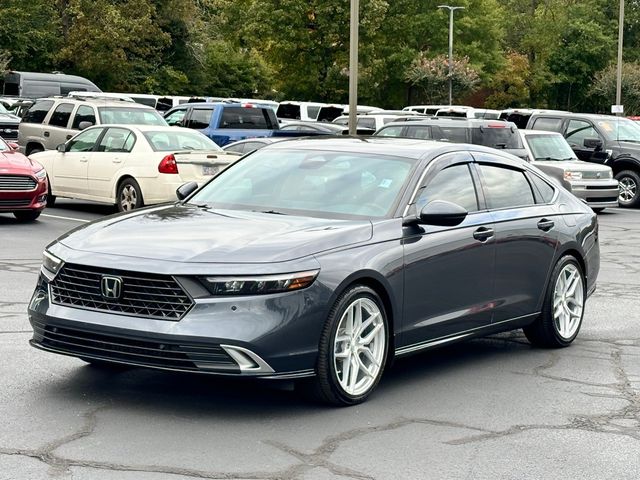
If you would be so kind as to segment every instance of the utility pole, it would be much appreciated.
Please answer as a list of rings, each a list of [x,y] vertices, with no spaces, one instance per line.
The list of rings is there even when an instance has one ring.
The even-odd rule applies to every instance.
[[[349,73],[349,135],[354,136],[357,131],[357,106],[358,84],[358,42],[359,14],[359,0],[350,0],[350,28]]]
[[[617,70],[616,89],[616,105],[622,105],[622,100],[621,96],[622,92],[622,70],[623,48],[624,15],[624,0],[620,0],[619,21],[618,44]],[[623,115],[623,113],[618,113],[618,115]]]
[[[449,9],[449,41],[448,64],[448,75],[449,79],[448,83],[449,89],[449,105],[452,106],[452,72],[453,50],[453,29],[454,11],[464,9],[464,7],[444,5],[439,5],[437,8]]]

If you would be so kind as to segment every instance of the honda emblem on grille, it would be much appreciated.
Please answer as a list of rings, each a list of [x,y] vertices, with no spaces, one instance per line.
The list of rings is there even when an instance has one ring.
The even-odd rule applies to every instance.
[[[122,280],[120,277],[108,276],[102,276],[101,281],[101,293],[104,298],[111,299],[120,299],[122,292]]]

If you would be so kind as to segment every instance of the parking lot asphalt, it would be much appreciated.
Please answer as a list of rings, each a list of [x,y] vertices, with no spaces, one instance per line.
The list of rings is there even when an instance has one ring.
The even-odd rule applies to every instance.
[[[61,200],[56,208],[48,209],[35,224],[17,224],[10,215],[0,215],[0,466],[0,479],[122,480],[243,479],[558,479],[638,479],[640,462],[640,211],[610,209],[599,215],[602,261],[598,289],[588,302],[582,329],[573,346],[560,350],[533,349],[519,331],[476,340],[397,361],[368,403],[341,410],[307,402],[283,384],[222,380],[213,377],[138,369],[105,370],[86,365],[80,360],[39,351],[27,345],[32,333],[25,312],[39,269],[42,247],[67,230],[113,211],[105,206]]]

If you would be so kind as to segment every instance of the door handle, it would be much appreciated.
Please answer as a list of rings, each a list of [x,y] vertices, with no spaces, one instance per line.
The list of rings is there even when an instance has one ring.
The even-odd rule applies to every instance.
[[[88,158],[86,157],[81,157],[79,160],[79,161],[84,163],[88,161]]]
[[[493,236],[494,236],[494,230],[490,228],[484,227],[479,227],[473,234],[473,238],[482,242],[486,241],[488,239]]]
[[[50,132],[46,131],[43,132],[44,137],[48,137],[50,136]]]
[[[551,220],[549,220],[545,218],[544,218],[538,222],[537,226],[540,230],[547,231],[551,230],[554,227],[555,223]]]
[[[118,157],[114,157],[112,160],[112,163],[121,163],[122,161],[123,160]]]

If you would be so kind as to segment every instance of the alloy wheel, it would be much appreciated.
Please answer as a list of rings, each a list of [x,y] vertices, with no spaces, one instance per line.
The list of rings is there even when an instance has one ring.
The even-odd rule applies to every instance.
[[[637,192],[638,186],[633,178],[625,176],[619,180],[619,200],[626,203],[632,201],[635,197]]]
[[[584,304],[584,284],[581,272],[576,265],[569,263],[561,270],[556,281],[553,298],[553,316],[554,324],[558,333],[563,339],[567,340],[572,338],[580,326]]]
[[[341,388],[349,395],[358,396],[368,391],[375,383],[380,373],[384,361],[386,338],[385,325],[382,313],[376,303],[372,299],[362,297],[355,300],[346,308],[339,322],[334,342],[334,369]]]
[[[123,211],[129,211],[133,210],[136,206],[137,202],[137,194],[135,188],[131,185],[128,184],[123,187],[120,198],[120,201]]]

